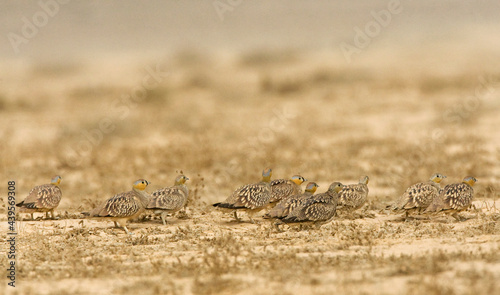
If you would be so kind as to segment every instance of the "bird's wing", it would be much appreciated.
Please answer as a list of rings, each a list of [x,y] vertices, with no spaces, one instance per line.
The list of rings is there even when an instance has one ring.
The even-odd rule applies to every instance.
[[[91,212],[89,216],[98,217],[126,217],[131,216],[135,214],[141,209],[141,205],[139,201],[135,196],[134,191],[129,191],[129,192],[118,194],[107,200]]]
[[[155,209],[176,210],[182,208],[186,202],[187,197],[183,191],[178,188],[174,187],[170,187],[168,188],[164,188],[156,191],[152,193],[151,199],[146,209]]]
[[[58,206],[62,196],[62,193],[59,187],[51,184],[47,184],[34,187],[29,193],[25,200],[18,204],[22,207],[33,209],[50,209],[54,208]]]
[[[257,183],[243,186],[238,189],[223,203],[228,204],[233,208],[243,208],[254,209],[262,207],[266,205],[269,201],[271,196],[269,183]]]
[[[277,202],[293,194],[298,193],[295,188],[296,184],[288,180],[283,179],[279,179],[277,180],[273,180],[271,183],[271,197],[270,202]]]

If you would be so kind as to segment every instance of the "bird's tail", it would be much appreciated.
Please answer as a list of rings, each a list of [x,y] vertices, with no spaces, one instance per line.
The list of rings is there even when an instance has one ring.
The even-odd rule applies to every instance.
[[[243,209],[246,207],[238,206],[234,206],[233,204],[225,203],[216,203],[211,206],[216,207],[230,209]]]

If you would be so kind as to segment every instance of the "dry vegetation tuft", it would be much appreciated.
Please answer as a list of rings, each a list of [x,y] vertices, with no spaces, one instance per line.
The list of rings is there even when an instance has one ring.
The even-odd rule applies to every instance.
[[[2,124],[1,134],[11,142],[0,144],[1,159],[2,179],[15,179],[19,197],[24,197],[35,184],[47,183],[53,174],[62,174],[63,199],[57,212],[61,219],[19,222],[19,294],[263,294],[339,293],[360,294],[492,294],[500,292],[500,214],[497,203],[499,184],[498,115],[490,109],[500,106],[492,96],[480,96],[480,108],[458,108],[463,102],[457,94],[474,94],[476,79],[465,69],[448,79],[411,73],[411,68],[402,77],[379,75],[372,69],[332,67],[307,56],[288,52],[251,52],[232,62],[215,63],[212,58],[188,51],[159,64],[169,69],[169,76],[147,92],[139,103],[122,102],[119,97],[131,94],[143,77],[145,71],[131,72],[137,83],[126,84],[111,74],[105,82],[96,83],[88,69],[77,66],[37,65],[21,81],[29,80],[34,89],[43,85],[31,98],[9,91],[0,92],[0,116],[3,123],[16,118],[19,126],[14,130]],[[279,234],[263,221],[256,225],[232,222],[229,215],[213,211],[210,204],[225,198],[239,185],[259,180],[260,171],[267,166],[273,167],[276,179],[299,173],[318,184],[323,192],[333,180],[353,184],[362,175],[370,175],[368,204],[354,216],[339,218],[317,230],[290,228]],[[152,182],[148,190],[172,185],[173,179],[180,170],[189,177],[190,198],[186,209],[169,218],[166,227],[157,219],[144,218],[129,225],[134,236],[128,236],[108,222],[81,219],[81,214],[116,193],[129,190],[134,179],[144,178]],[[448,176],[446,183],[457,182],[469,174],[477,178],[475,207],[464,214],[469,220],[459,223],[442,216],[403,221],[397,216],[391,216],[383,209],[408,187],[438,171]],[[99,130],[102,119],[113,124],[112,131]],[[493,79],[487,87],[500,91],[498,82]],[[1,265],[7,263],[5,255],[0,255]],[[111,102],[128,110],[110,107]],[[47,103],[38,104],[41,96]]]

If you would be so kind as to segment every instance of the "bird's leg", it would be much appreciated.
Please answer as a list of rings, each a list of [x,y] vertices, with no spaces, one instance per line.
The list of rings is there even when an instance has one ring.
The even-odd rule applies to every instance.
[[[33,221],[34,220],[34,216],[33,213],[29,213],[31,214],[31,220]]]
[[[463,217],[458,214],[458,212],[456,212],[451,215],[458,221],[465,221],[468,219],[465,217]]]
[[[281,230],[277,221],[275,224],[274,222],[274,225],[276,228],[278,232],[283,232],[282,228]]]
[[[46,216],[47,221],[49,218],[49,211],[44,212],[47,214],[45,214]]]
[[[115,228],[118,228],[119,226],[116,221],[113,221],[114,223]]]
[[[130,232],[129,232],[126,226],[123,226],[124,231],[128,234],[131,235],[135,234]]]
[[[237,210],[233,211],[234,217],[237,222],[241,222],[241,218],[240,220],[237,215],[237,211],[235,211]]]
[[[163,222],[163,225],[167,225],[166,220],[166,218],[165,218],[167,214],[166,212],[162,212],[161,214],[161,218]]]

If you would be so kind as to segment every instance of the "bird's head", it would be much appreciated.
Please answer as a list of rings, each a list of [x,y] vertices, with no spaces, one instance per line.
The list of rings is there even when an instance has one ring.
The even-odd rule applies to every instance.
[[[304,192],[315,193],[317,189],[320,186],[318,185],[314,182],[309,182],[306,187]]]
[[[359,181],[359,184],[363,184],[367,185],[369,181],[369,177],[367,176],[362,176]]]
[[[292,175],[291,182],[292,180],[295,184],[300,185],[304,182],[308,180],[303,177],[299,175],[294,175],[293,177]]]
[[[335,183],[332,183],[329,187],[328,191],[334,191],[338,193],[345,187],[342,183],[338,182],[333,182]]]
[[[135,181],[133,185],[133,188],[139,190],[145,190],[148,185],[151,183],[146,180],[142,179],[138,179],[140,180]]]
[[[54,176],[51,180],[51,184],[58,186],[60,183],[62,179],[59,175]]]
[[[463,183],[465,183],[471,186],[471,187],[475,185],[474,184],[477,182],[477,179],[471,176],[470,176],[463,178]]]
[[[439,173],[436,173],[431,176],[430,180],[436,183],[440,183],[444,178],[446,178],[448,177],[444,175]]]
[[[265,182],[270,182],[271,180],[272,173],[272,169],[271,168],[267,168],[263,170],[262,175],[262,181]]]
[[[175,182],[174,184],[177,185],[181,185],[183,184],[188,180],[190,179],[184,175],[180,175],[176,177]]]

